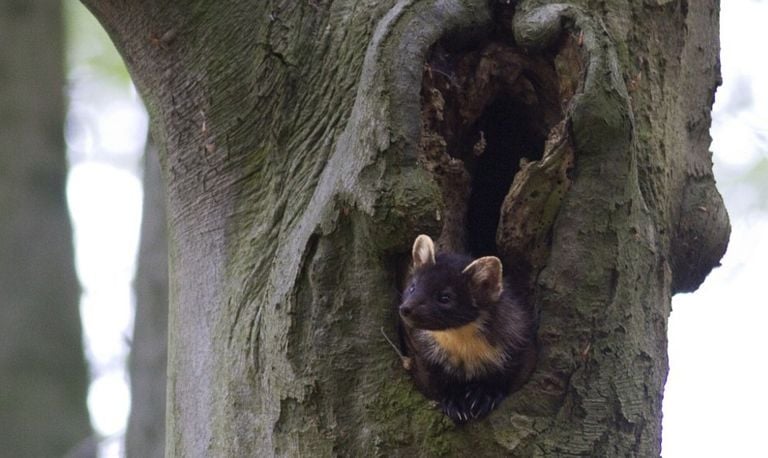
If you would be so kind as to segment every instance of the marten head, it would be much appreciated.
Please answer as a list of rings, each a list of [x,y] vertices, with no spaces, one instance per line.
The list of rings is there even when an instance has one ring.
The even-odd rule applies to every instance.
[[[500,298],[503,286],[501,261],[497,258],[492,256],[479,258],[473,261],[468,257],[456,254],[442,253],[436,256],[433,241],[427,235],[420,235],[415,240],[412,251],[412,272],[403,294],[403,300],[399,308],[400,315],[406,324],[414,328],[435,331],[462,327],[478,319],[483,310],[494,305]]]

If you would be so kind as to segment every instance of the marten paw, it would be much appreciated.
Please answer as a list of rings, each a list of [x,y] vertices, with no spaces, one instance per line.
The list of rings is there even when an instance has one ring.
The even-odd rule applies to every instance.
[[[440,403],[441,411],[447,416],[456,424],[463,424],[472,419],[471,413],[467,411],[464,405],[455,399],[445,398]]]
[[[457,424],[463,424],[470,420],[482,419],[495,409],[498,404],[504,399],[505,395],[503,392],[474,388],[468,388],[463,394],[453,397],[443,399],[440,404],[443,413],[453,420]]]
[[[496,391],[490,391],[480,390],[471,393],[466,400],[473,418],[478,419],[483,418],[492,412],[505,397],[504,393]]]

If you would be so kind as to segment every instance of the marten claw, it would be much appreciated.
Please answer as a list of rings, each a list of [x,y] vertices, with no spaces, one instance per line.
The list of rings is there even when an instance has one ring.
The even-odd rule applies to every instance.
[[[443,413],[451,419],[454,423],[458,424],[462,424],[469,420],[469,415],[464,411],[460,405],[457,405],[453,400],[446,398],[441,401],[441,409]]]
[[[480,386],[472,388],[468,388],[463,394],[459,393],[457,397],[446,397],[440,403],[441,410],[456,424],[463,424],[470,420],[481,419],[489,415],[505,397],[505,393],[494,390],[488,390]]]
[[[455,422],[459,421],[458,420],[458,412],[451,401],[447,399],[443,399],[440,403],[440,406],[443,413]]]

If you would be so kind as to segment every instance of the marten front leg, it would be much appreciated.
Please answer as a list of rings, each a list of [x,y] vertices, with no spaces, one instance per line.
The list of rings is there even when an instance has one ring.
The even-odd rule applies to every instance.
[[[444,397],[440,403],[441,411],[457,424],[463,424],[470,420],[481,419],[487,416],[506,396],[506,391],[497,387],[479,383],[466,384],[463,391],[456,392]]]

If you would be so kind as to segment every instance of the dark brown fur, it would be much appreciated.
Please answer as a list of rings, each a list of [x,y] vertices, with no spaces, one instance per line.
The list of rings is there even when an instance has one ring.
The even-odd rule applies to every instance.
[[[429,237],[422,235],[417,238],[413,247],[413,265],[399,308],[400,321],[405,349],[404,365],[410,370],[417,386],[426,396],[439,402],[443,412],[458,424],[486,416],[513,390],[517,389],[524,383],[531,371],[535,360],[534,327],[531,314],[520,298],[515,297],[503,281],[499,258],[486,257],[475,260],[463,255],[447,253],[435,255],[433,243]]]

